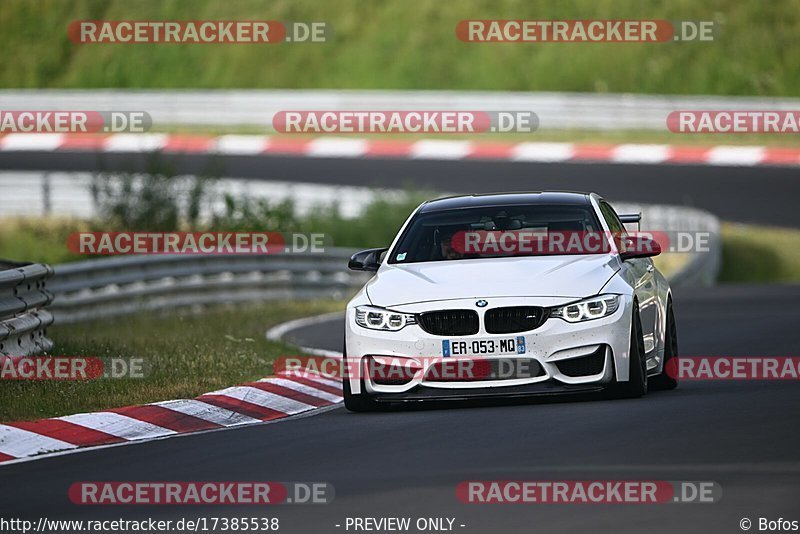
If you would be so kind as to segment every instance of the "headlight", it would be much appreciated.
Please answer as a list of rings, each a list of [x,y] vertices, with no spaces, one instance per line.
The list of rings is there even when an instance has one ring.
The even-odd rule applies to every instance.
[[[356,306],[355,320],[358,325],[368,329],[394,331],[400,330],[406,326],[412,324],[416,324],[416,320],[414,314],[408,314],[370,306]]]
[[[602,295],[556,308],[552,309],[550,313],[550,317],[557,317],[571,323],[575,323],[605,317],[615,313],[619,306],[620,295]]]

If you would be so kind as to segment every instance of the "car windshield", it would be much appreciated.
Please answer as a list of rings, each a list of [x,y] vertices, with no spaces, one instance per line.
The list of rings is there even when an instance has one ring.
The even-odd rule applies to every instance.
[[[569,254],[599,254],[608,252],[608,243],[593,209],[588,205],[535,205],[527,205],[466,208],[418,213],[406,229],[389,257],[389,263],[398,264],[422,262],[505,257]]]

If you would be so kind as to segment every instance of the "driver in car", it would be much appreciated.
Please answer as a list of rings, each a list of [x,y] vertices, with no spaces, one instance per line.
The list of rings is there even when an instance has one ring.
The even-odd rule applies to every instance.
[[[441,259],[447,260],[462,259],[464,256],[463,252],[457,250],[453,247],[452,240],[453,237],[456,232],[451,229],[447,229],[440,231],[440,249]]]

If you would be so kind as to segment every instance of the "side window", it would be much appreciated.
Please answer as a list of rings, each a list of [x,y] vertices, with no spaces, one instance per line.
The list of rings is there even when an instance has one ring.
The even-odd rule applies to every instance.
[[[615,234],[618,233],[623,236],[628,234],[623,224],[616,213],[610,205],[603,200],[600,204],[600,209],[610,230]]]

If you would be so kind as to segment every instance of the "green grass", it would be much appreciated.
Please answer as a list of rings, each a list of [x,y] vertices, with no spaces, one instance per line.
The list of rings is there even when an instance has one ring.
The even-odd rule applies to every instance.
[[[122,319],[99,320],[76,324],[51,327],[48,334],[56,344],[54,354],[99,357],[142,358],[149,371],[143,379],[102,379],[87,381],[5,381],[0,388],[0,421],[33,419],[178,398],[189,398],[218,389],[262,378],[272,373],[272,363],[275,357],[297,355],[297,349],[285,344],[265,340],[265,331],[269,326],[294,318],[343,309],[342,302],[318,301],[314,302],[271,302],[263,304],[214,309],[201,315],[164,315],[153,313],[129,316]]]
[[[23,217],[10,218],[0,219],[0,259],[4,259],[55,264],[78,260],[87,259],[69,251],[66,244],[68,236],[74,232],[92,230],[88,222],[76,219],[63,218]]]
[[[358,0],[273,0],[267,3],[254,0],[200,1],[158,0],[73,0],[9,0],[0,11],[0,48],[5,53],[0,69],[0,88],[278,88],[515,90],[797,96],[800,92],[800,62],[796,61],[800,11],[799,0],[758,1],[692,0],[577,0],[569,3],[540,0],[489,0],[377,2]],[[235,20],[327,21],[334,33],[331,42],[318,44],[232,45],[73,45],[67,38],[68,23],[80,19],[125,20]],[[459,42],[454,33],[458,20],[494,18],[541,19],[620,19],[717,20],[721,26],[718,39],[712,42],[668,43],[501,43],[483,44]]]
[[[800,230],[727,223],[722,226],[723,252],[723,261],[719,279],[721,283],[745,282],[760,283],[800,283]]]

